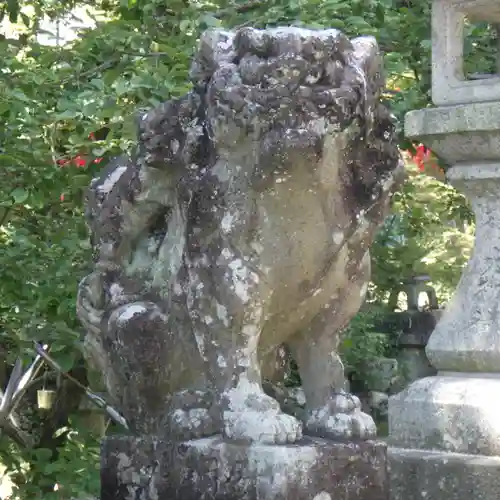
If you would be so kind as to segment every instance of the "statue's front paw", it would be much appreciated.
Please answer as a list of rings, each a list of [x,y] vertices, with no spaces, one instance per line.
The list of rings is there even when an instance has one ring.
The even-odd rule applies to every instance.
[[[375,422],[371,416],[361,411],[359,399],[355,396],[345,393],[341,393],[333,396],[324,407],[310,411],[305,423],[306,428],[308,433],[316,436],[333,439],[371,439],[375,437],[377,431]]]
[[[193,408],[188,410],[178,409],[173,412],[170,418],[170,423],[169,434],[174,436],[180,440],[186,440],[197,439],[214,435],[218,433],[220,429],[219,425],[207,409],[203,408]]]
[[[291,444],[301,439],[302,435],[302,424],[296,418],[278,411],[269,411],[261,412],[254,410],[247,410],[242,412],[237,412],[229,411],[224,413],[224,433],[225,437],[231,440],[238,440],[270,445],[275,444]]]
[[[229,410],[223,412],[224,436],[229,439],[270,445],[275,444],[287,444],[294,443],[302,438],[302,423],[294,417],[283,413],[279,407],[278,403],[263,393],[249,396],[243,405],[229,405]]]

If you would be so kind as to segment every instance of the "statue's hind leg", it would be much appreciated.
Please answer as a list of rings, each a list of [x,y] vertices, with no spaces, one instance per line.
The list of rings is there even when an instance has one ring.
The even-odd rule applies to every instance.
[[[203,382],[203,366],[195,345],[190,345],[188,333],[179,329],[183,327],[174,319],[179,317],[166,313],[153,302],[139,301],[123,305],[115,309],[108,318],[105,330],[105,341],[115,373],[121,383],[116,383],[115,388],[119,388],[117,396],[125,417],[133,431],[162,436],[167,435],[173,440],[193,439],[215,434],[218,430],[219,422],[210,411],[213,405],[210,391],[200,390],[207,387]]]
[[[327,438],[338,439],[357,438],[366,439],[376,436],[376,427],[372,418],[367,414],[362,412],[359,399],[345,391],[344,367],[338,354],[339,332],[359,309],[363,299],[362,289],[365,282],[363,277],[357,282],[351,282],[348,289],[331,302],[329,307],[318,314],[308,328],[290,339],[287,343],[298,366],[306,399],[305,431],[310,434]],[[366,260],[360,266],[366,266]]]

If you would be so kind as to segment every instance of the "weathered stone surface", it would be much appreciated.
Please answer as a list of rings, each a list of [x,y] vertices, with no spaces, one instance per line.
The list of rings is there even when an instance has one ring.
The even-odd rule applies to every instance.
[[[500,8],[497,0],[433,0],[432,24],[432,100],[437,106],[500,100],[500,76],[488,75],[491,77],[470,80],[466,80],[463,69],[464,23],[466,17],[472,22],[500,23]]]
[[[386,469],[386,445],[380,442],[336,443],[316,438],[309,438],[296,445],[271,446],[234,444],[217,437],[174,444],[153,438],[111,437],[104,441],[102,452],[102,500],[349,500],[388,500],[389,496]]]
[[[391,473],[390,494],[391,500],[491,500],[500,498],[500,458],[489,456],[462,454],[438,451],[405,449],[388,447],[388,460]]]
[[[137,151],[131,160],[117,159],[91,187],[88,206],[89,221],[95,253],[95,271],[81,282],[77,312],[87,328],[86,346],[89,356],[100,369],[114,402],[136,433],[185,440],[222,433],[227,440],[280,444],[297,442],[302,437],[302,422],[286,413],[262,389],[261,367],[276,359],[276,350],[284,343],[298,363],[306,400],[303,422],[308,434],[332,438],[369,438],[376,432],[372,418],[361,411],[359,399],[345,392],[343,367],[337,351],[340,330],[357,311],[364,298],[370,269],[369,246],[389,207],[391,196],[403,172],[391,117],[379,101],[383,84],[381,59],[373,38],[348,39],[337,30],[319,31],[285,28],[262,31],[245,28],[236,32],[210,31],[203,36],[192,69],[194,91],[164,104],[140,117]]]
[[[422,142],[452,167],[447,172],[449,181],[469,198],[476,216],[476,238],[474,251],[453,298],[430,337],[426,347],[427,358],[438,371],[436,376],[416,381],[405,390],[389,399],[389,425],[391,496],[392,500],[461,500],[498,498],[500,493],[500,427],[498,416],[500,405],[500,343],[498,309],[500,274],[498,270],[500,231],[499,206],[500,168],[500,80],[499,75],[466,82],[463,72],[463,32],[465,16],[474,21],[480,20],[497,23],[500,19],[500,8],[497,0],[433,0],[433,102],[441,107],[408,113],[404,129],[409,137]]]
[[[424,110],[409,113],[406,117],[406,133],[411,137],[420,139],[447,162],[454,166],[447,172],[448,180],[470,199],[476,218],[476,241],[474,251],[453,298],[428,341],[426,352],[431,363],[439,370],[474,372],[498,372],[500,368],[500,340],[498,325],[497,305],[500,294],[500,275],[497,270],[496,262],[499,258],[500,224],[496,215],[499,211],[500,175],[500,122],[498,118],[500,110],[500,101]]]
[[[454,297],[430,338],[426,350],[429,360],[439,370],[466,372],[500,373],[500,345],[498,303],[500,296],[500,274],[497,263],[500,256],[500,221],[498,217],[499,210],[500,178],[500,163],[479,163],[453,167],[448,175],[451,183],[467,195],[475,212],[476,222],[475,244],[473,253],[456,291]]]
[[[429,377],[416,381],[406,390],[390,398],[389,424],[391,441],[398,444],[402,448],[409,448],[435,450],[495,456],[500,456],[500,421],[498,417],[498,410],[500,402],[500,376],[443,372],[446,376]]]
[[[399,465],[390,469],[395,499],[428,498],[450,498],[467,500],[471,498],[497,498],[499,482],[495,475],[498,471],[500,451],[500,423],[498,417],[500,398],[499,348],[500,344],[497,313],[500,281],[497,268],[500,228],[498,217],[499,165],[479,161],[475,164],[460,164],[449,171],[449,179],[468,196],[476,214],[476,243],[472,257],[462,277],[454,296],[429,339],[426,350],[429,360],[438,370],[437,376],[416,381],[404,391],[389,399],[389,417],[390,441],[400,458]],[[452,453],[466,454],[456,459]]]
[[[448,164],[453,165],[459,163],[473,163],[483,161],[500,162],[500,137],[498,133],[500,126],[500,102],[484,102],[411,111],[405,115],[405,135],[412,139],[421,141]]]
[[[500,295],[498,266],[500,234],[499,210],[500,174],[500,123],[497,116],[500,95],[493,87],[499,84],[492,79],[489,91],[486,83],[471,87],[466,100],[473,103],[412,112],[406,116],[406,134],[412,138],[420,140],[452,167],[447,172],[449,181],[469,198],[476,217],[476,238],[474,251],[453,298],[443,313],[426,346],[426,354],[432,365],[438,370],[437,375],[416,381],[405,390],[389,399],[389,439],[392,446],[390,471],[394,499],[443,499],[497,498],[499,493],[498,468],[500,464],[500,425],[497,417],[500,404],[500,342],[498,312],[498,299]],[[476,8],[480,16],[488,15],[488,7],[498,9],[498,2],[453,0],[448,2],[435,0],[435,5],[455,4],[464,9]],[[451,92],[448,102],[464,102],[463,87],[450,89],[445,86],[436,92]],[[457,39],[446,42],[453,43],[452,52],[459,50]],[[449,36],[449,26],[443,29]],[[448,78],[446,69],[442,76]]]

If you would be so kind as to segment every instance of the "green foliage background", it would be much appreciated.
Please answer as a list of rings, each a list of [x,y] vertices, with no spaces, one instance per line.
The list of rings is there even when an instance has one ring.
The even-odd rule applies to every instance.
[[[0,207],[0,332],[4,348],[4,364],[19,354],[31,356],[32,339],[50,343],[54,357],[84,383],[88,380],[80,355],[81,332],[74,310],[77,282],[84,274],[90,259],[82,205],[84,189],[110,156],[129,149],[135,140],[133,118],[138,107],[150,107],[188,90],[188,65],[200,31],[210,27],[294,25],[339,28],[350,36],[375,35],[385,55],[387,91],[383,97],[400,122],[408,110],[430,106],[430,1],[376,0],[264,0],[229,1],[99,0],[94,2],[50,0],[10,0],[0,3],[1,32],[0,41]],[[430,166],[423,174],[409,161],[409,180],[395,200],[392,216],[381,230],[373,250],[373,299],[383,304],[389,292],[415,274],[429,273],[442,299],[448,299],[470,254],[473,226],[466,199],[437,178]],[[96,444],[74,422],[75,404],[63,406],[63,418],[53,418],[46,430],[66,425],[58,440],[39,440],[33,449],[22,450],[3,436],[0,441],[5,465],[15,471],[16,499],[59,498],[97,493]],[[49,46],[38,41],[45,19],[66,19],[74,9],[87,10],[95,26],[80,29],[77,38],[68,43]],[[495,36],[487,25],[472,26],[466,47],[468,72],[490,71]],[[56,161],[78,155],[86,157],[88,165],[84,169],[71,164],[61,168]],[[110,128],[105,141],[90,142],[88,135],[104,127]],[[412,149],[401,133],[401,149]],[[64,487],[52,492],[54,480]],[[91,161],[98,157],[105,157],[100,164]]]

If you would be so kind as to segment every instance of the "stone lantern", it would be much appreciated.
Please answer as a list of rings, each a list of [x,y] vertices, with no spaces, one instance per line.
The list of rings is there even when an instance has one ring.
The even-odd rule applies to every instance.
[[[494,499],[500,496],[500,76],[466,81],[463,70],[463,30],[465,18],[500,24],[500,2],[496,0],[433,0],[433,51],[432,98],[437,107],[407,113],[405,124],[406,135],[423,143],[450,166],[447,175],[450,182],[469,198],[476,216],[476,234],[474,251],[453,298],[430,337],[426,350],[428,358],[437,371],[437,375],[418,380],[389,400],[389,428],[392,500]]]
[[[420,310],[420,305],[419,303],[421,294],[424,294],[427,298],[429,309],[438,309],[438,302],[436,293],[433,287],[428,285],[428,282],[432,279],[427,275],[418,275],[404,282],[402,286],[398,289],[394,290],[389,299],[389,305],[392,310],[396,309],[399,296],[401,292],[405,294],[407,298],[407,309],[410,311],[416,311]]]
[[[435,105],[440,106],[496,101],[500,94],[500,75],[472,80],[466,80],[463,69],[463,50],[464,28],[465,19],[474,22],[486,21],[493,24],[500,24],[500,2],[496,0],[433,0],[432,21],[432,99]]]
[[[398,339],[398,352],[397,359],[399,366],[403,367],[404,379],[408,383],[427,376],[436,374],[436,370],[430,364],[425,351],[428,341],[442,312],[439,306],[436,292],[434,288],[428,284],[431,279],[426,275],[418,275],[407,281],[401,291],[407,295],[408,310],[401,313],[406,319],[403,330]],[[423,311],[419,304],[422,293],[427,296],[427,307]]]

